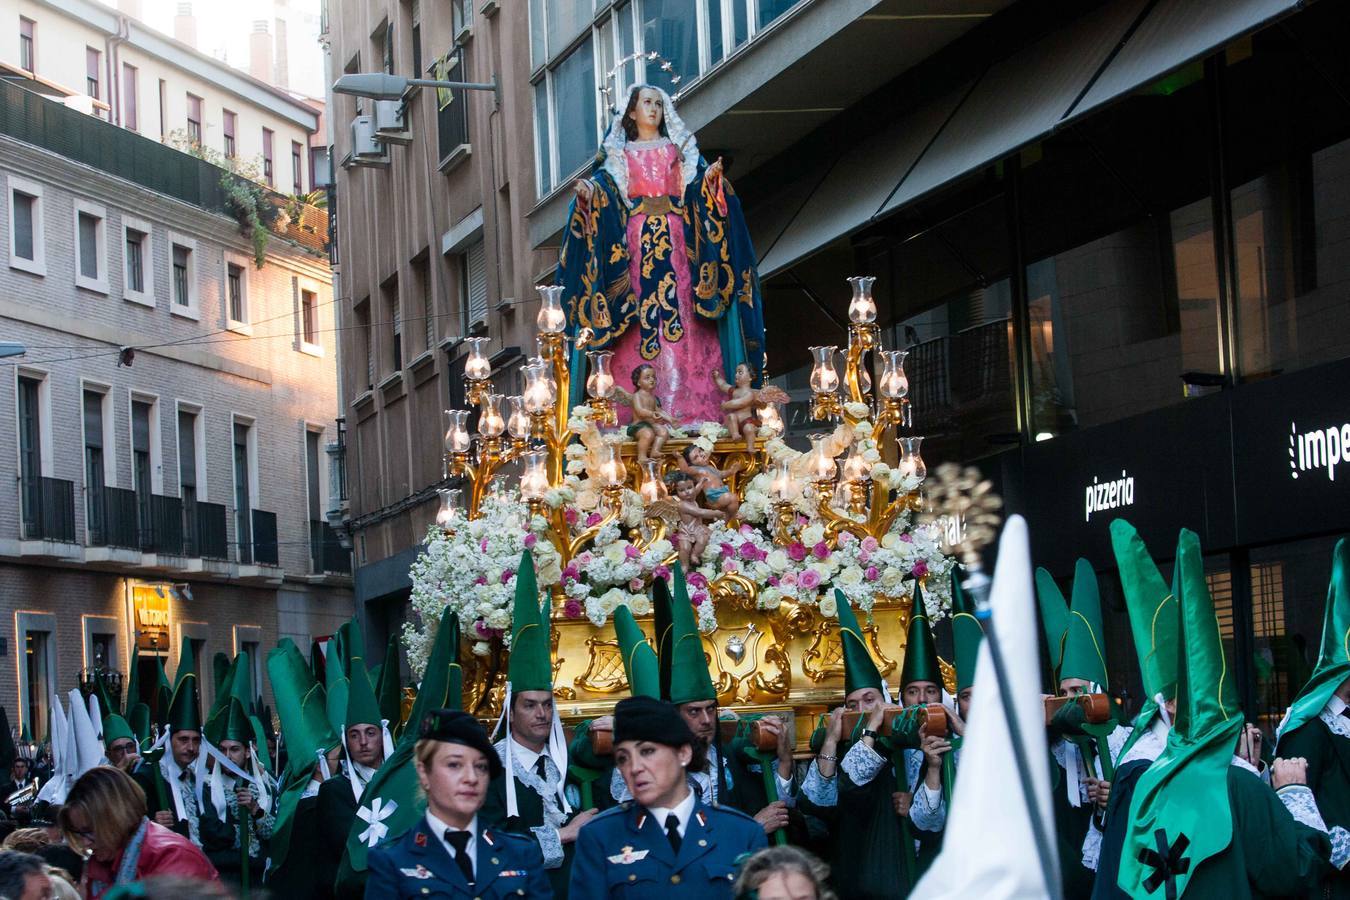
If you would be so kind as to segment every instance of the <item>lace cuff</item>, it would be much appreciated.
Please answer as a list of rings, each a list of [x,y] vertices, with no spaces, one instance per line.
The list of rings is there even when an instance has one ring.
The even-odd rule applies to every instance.
[[[556,869],[562,865],[564,858],[564,853],[558,830],[548,825],[531,827],[531,831],[534,835],[542,851],[544,859],[544,868],[549,869]]]
[[[838,780],[837,775],[828,779],[821,775],[813,759],[801,784],[801,794],[818,807],[832,807],[837,805],[838,799]]]
[[[1330,831],[1332,850],[1330,860],[1333,866],[1339,870],[1343,869],[1350,860],[1350,832],[1340,826],[1333,826]]]
[[[1095,820],[1090,820],[1088,829],[1083,843],[1081,860],[1083,866],[1095,872],[1098,868],[1103,834],[1097,827]]]
[[[945,826],[946,808],[941,789],[932,789],[926,784],[921,783],[914,792],[910,810],[910,819],[917,829],[929,832],[941,832]]]
[[[1312,790],[1305,785],[1288,785],[1278,790],[1277,795],[1291,815],[1300,823],[1324,833],[1328,833],[1328,829],[1318,808]]]
[[[840,762],[840,766],[850,777],[854,784],[862,786],[871,782],[886,763],[886,759],[874,750],[859,741],[851,747]]]
[[[779,798],[790,808],[795,805],[796,797],[796,786],[795,779],[790,777],[785,779],[779,774],[777,762],[772,762],[773,768],[773,774]]]

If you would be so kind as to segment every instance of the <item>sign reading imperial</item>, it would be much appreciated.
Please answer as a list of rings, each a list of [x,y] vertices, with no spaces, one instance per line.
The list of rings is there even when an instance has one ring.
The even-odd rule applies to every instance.
[[[1288,451],[1291,478],[1298,479],[1301,472],[1315,471],[1324,468],[1328,479],[1334,482],[1336,467],[1343,462],[1350,462],[1350,423],[1304,432],[1300,432],[1296,422],[1291,420]]]

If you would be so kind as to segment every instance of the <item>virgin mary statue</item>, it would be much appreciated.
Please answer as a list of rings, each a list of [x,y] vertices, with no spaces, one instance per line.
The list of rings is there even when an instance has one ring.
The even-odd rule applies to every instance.
[[[738,199],[723,176],[720,158],[710,166],[700,155],[694,135],[686,128],[665,91],[645,84],[631,88],[624,111],[613,120],[587,178],[576,181],[560,256],[558,281],[563,287],[570,335],[585,327],[594,334],[586,349],[613,349],[613,375],[622,388],[637,383],[637,370],[647,364],[656,369],[656,395],[665,411],[681,423],[722,420],[722,394],[711,377],[719,366],[726,382],[734,383],[736,366],[748,363],[755,385],[761,381],[764,357],[763,311],[755,257]],[[572,383],[578,391],[584,379],[574,377]]]

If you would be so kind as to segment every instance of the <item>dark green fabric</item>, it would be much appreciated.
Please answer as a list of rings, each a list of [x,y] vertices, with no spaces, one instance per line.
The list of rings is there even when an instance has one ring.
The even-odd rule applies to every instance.
[[[616,805],[610,789],[615,767],[612,755],[597,755],[592,751],[590,739],[591,720],[584,720],[576,725],[568,749],[569,770],[576,768],[579,772],[568,771],[570,780],[579,785],[579,775],[588,778],[591,786],[591,799],[593,807],[601,811]]]
[[[844,594],[836,588],[835,595],[845,673],[845,697],[863,688],[875,688],[885,693],[885,683],[868,650],[856,616]]]
[[[171,731],[187,730],[201,732],[202,724],[197,686],[197,677],[194,672],[189,671],[179,678],[169,705],[168,718],[168,726]]]
[[[676,704],[716,700],[717,694],[710,674],[694,610],[688,594],[685,578],[680,562],[676,562],[672,571],[673,591],[669,605],[671,618],[669,659],[670,685],[668,700]],[[663,584],[662,579],[655,579],[654,586]]]
[[[363,660],[360,656],[351,658],[348,681],[347,700],[343,726],[347,728],[356,725],[373,725],[380,728],[381,722],[381,709]]]
[[[954,568],[951,576],[952,590],[952,625],[954,656],[954,665],[956,670],[958,694],[973,685],[980,646],[984,637],[983,627],[975,615],[974,605],[960,586],[961,570]]]
[[[139,743],[144,743],[150,739],[152,727],[152,720],[149,706],[144,703],[137,703],[128,710],[128,722]]]
[[[400,646],[397,632],[392,630],[389,637],[384,660],[379,669],[379,674],[376,684],[376,692],[381,716],[391,723],[391,729],[395,729],[401,724],[402,696],[402,688],[400,668]]]
[[[232,662],[228,654],[222,651],[217,651],[212,658],[213,680],[214,691],[217,697],[227,692],[225,685],[232,673]]]
[[[1174,699],[1176,695],[1179,615],[1176,595],[1164,580],[1137,531],[1124,519],[1115,519],[1110,527],[1113,552],[1117,562],[1136,653],[1139,662],[1145,694],[1131,734],[1121,751],[1122,757],[1148,729],[1158,711],[1156,697],[1160,694],[1166,699]]]
[[[480,824],[520,835],[534,841],[536,836],[530,829],[544,825],[544,806],[541,797],[517,777],[515,787],[518,815],[513,817],[507,815],[506,776],[504,772],[490,783],[485,803],[479,814]],[[567,898],[575,843],[563,844],[564,857],[560,867],[545,870],[555,898]],[[574,818],[579,811],[575,809],[568,819]]]
[[[660,689],[659,662],[655,652],[627,606],[618,606],[613,615],[613,622],[624,669],[629,681],[630,694],[634,696],[643,695],[658,699]]]
[[[137,740],[136,736],[128,722],[121,715],[113,714],[104,717],[102,724],[103,732],[103,740],[105,747],[115,741],[127,738]]]
[[[1307,759],[1307,783],[1314,795],[1319,810],[1327,827],[1350,828],[1350,739],[1332,733],[1320,718],[1314,718],[1295,730],[1286,732],[1279,739],[1277,755],[1284,758],[1301,757]],[[1329,897],[1350,899],[1350,870],[1333,871],[1329,875],[1326,885]]]
[[[1325,603],[1323,626],[1318,662],[1313,674],[1290,708],[1288,719],[1281,725],[1281,732],[1290,731],[1317,717],[1329,698],[1350,675],[1350,546],[1344,538],[1337,542],[1333,553],[1332,570]]]
[[[1105,825],[1102,836],[1095,879],[1091,893],[1092,900],[1128,900],[1128,896],[1117,885],[1122,849],[1125,838],[1131,801],[1139,779],[1152,761],[1145,759],[1137,759],[1129,762],[1116,769],[1105,814]]]
[[[1064,784],[1065,772],[1052,755],[1049,761],[1052,772],[1052,804],[1056,839],[1059,857],[1062,892],[1064,898],[1085,898],[1092,889],[1093,872],[1082,865],[1082,848],[1091,820],[1093,808],[1089,803],[1077,808],[1070,805]]]
[[[516,575],[516,588],[513,608],[512,637],[508,667],[508,679],[513,693],[528,691],[553,691],[552,664],[548,614],[541,611],[539,592],[531,553],[527,549],[522,555]]]
[[[900,679],[901,692],[909,684],[916,681],[928,681],[939,686],[943,684],[935,642],[920,588],[917,582],[914,587],[914,597]]]
[[[1037,568],[1035,575],[1036,588],[1056,691],[1060,682],[1067,678],[1080,678],[1109,690],[1105,656],[1099,593],[1095,573],[1087,559],[1078,559],[1075,568],[1071,603],[1066,605],[1063,596],[1051,575],[1044,568]]]
[[[668,584],[665,579],[654,578],[652,583],[653,621],[654,628],[652,645],[656,651],[659,665],[659,691],[658,698],[666,698],[670,697],[672,655],[671,651],[673,639],[672,598]]]
[[[841,765],[838,770],[839,788],[837,816],[834,823],[835,850],[831,865],[832,879],[840,896],[862,900],[892,900],[906,897],[913,886],[906,879],[898,848],[902,837],[900,818],[895,812],[892,796],[898,784],[893,763],[887,762],[867,785],[856,785]],[[941,835],[911,830],[920,842],[920,870],[936,855]]]

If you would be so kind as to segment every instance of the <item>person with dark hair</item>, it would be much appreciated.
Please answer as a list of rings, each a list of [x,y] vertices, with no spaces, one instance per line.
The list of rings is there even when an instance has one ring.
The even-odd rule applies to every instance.
[[[147,818],[145,795],[137,782],[121,770],[108,766],[97,766],[80,776],[70,790],[60,813],[60,823],[68,843],[89,853],[87,864],[87,895],[90,900],[99,900],[115,885],[124,884],[157,874],[185,876],[203,882],[219,881],[216,871],[201,850],[187,838]]]
[[[553,896],[537,841],[484,823],[479,814],[486,799],[489,783],[503,773],[503,764],[480,724],[470,715],[458,710],[440,709],[426,715],[414,751],[419,788],[426,798],[426,813],[404,835],[369,852],[365,897],[369,900],[388,900],[426,896],[470,896],[487,900],[524,896],[547,899]]]
[[[47,900],[52,894],[52,883],[45,870],[45,864],[41,858],[32,854],[10,850],[2,850],[0,854],[0,896],[9,900]]]
[[[74,883],[78,884],[83,874],[85,863],[84,857],[67,844],[54,842],[44,845],[33,852],[40,857],[50,866],[61,869],[70,874]]]
[[[690,785],[688,772],[703,769],[705,749],[675,705],[645,696],[634,696],[618,702],[614,716],[614,759],[632,800],[598,815],[579,834],[568,895],[574,900],[628,896],[639,891],[652,898],[730,898],[739,857],[767,846],[764,828],[751,817],[728,807],[707,804]]]
[[[34,785],[31,760],[20,756],[12,764],[8,780],[0,786],[0,803],[7,812],[11,810],[9,798],[21,790]],[[25,801],[16,800],[12,808],[31,806],[32,801],[31,797]]]

